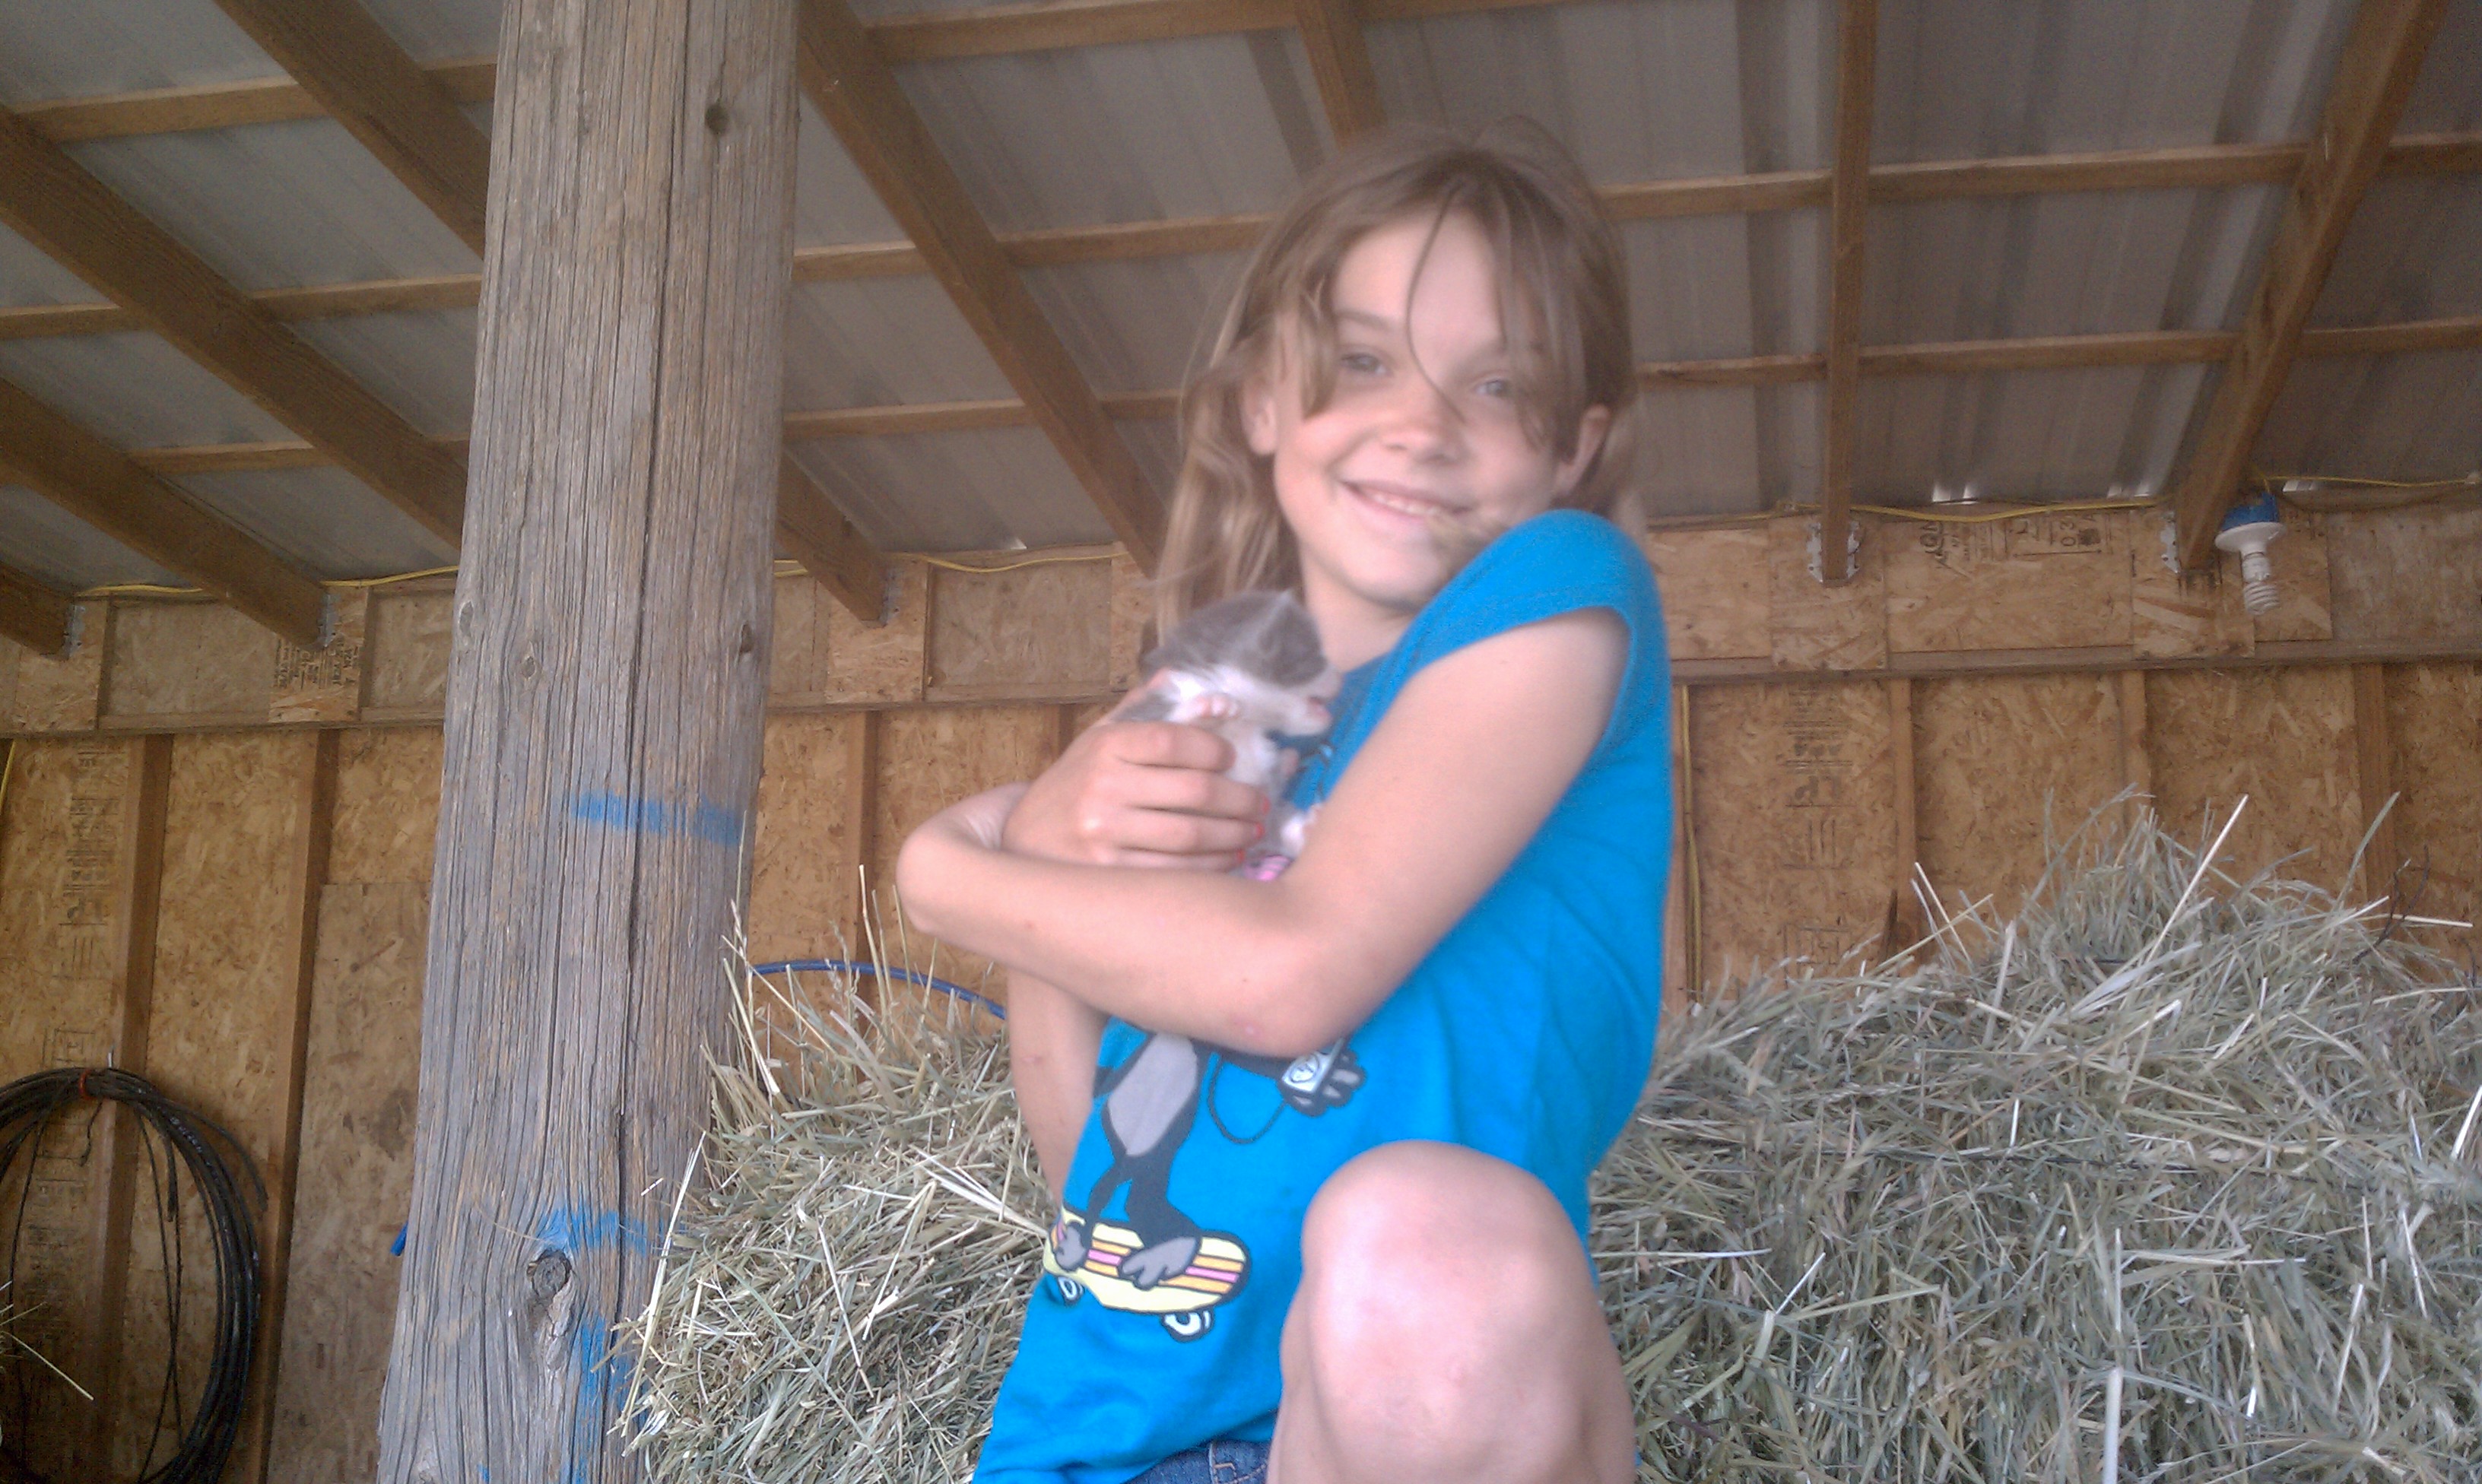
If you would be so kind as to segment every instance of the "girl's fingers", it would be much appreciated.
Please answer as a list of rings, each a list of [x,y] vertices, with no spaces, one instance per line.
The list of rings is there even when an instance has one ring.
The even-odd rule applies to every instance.
[[[1118,803],[1129,808],[1173,811],[1256,823],[1268,813],[1268,799],[1256,790],[1217,773],[1189,768],[1137,768],[1119,770],[1111,783]]]
[[[1228,866],[1231,856],[1258,840],[1260,827],[1255,821],[1147,808],[1131,808],[1107,812],[1096,820],[1096,842],[1122,852],[1149,852],[1169,855],[1221,857]]]
[[[1232,746],[1221,737],[1201,728],[1175,722],[1130,722],[1114,724],[1103,731],[1099,743],[1109,757],[1146,767],[1195,769],[1217,774],[1233,764]]]

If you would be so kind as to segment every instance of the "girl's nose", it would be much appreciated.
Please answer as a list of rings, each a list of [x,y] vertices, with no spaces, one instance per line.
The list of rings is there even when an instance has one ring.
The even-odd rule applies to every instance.
[[[1452,401],[1442,390],[1419,376],[1404,377],[1389,410],[1391,420],[1385,438],[1389,448],[1418,458],[1429,459],[1454,456],[1461,447],[1462,420]]]

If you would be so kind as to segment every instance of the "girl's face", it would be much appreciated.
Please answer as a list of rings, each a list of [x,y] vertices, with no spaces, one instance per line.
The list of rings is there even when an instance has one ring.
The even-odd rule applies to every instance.
[[[1452,573],[1452,559],[1433,532],[1435,520],[1479,534],[1493,533],[1545,510],[1583,476],[1609,427],[1609,411],[1591,407],[1582,421],[1573,456],[1564,460],[1527,436],[1518,403],[1508,328],[1500,320],[1499,269],[1488,237],[1472,219],[1453,212],[1441,220],[1419,214],[1372,230],[1346,251],[1333,279],[1333,393],[1323,409],[1305,415],[1298,344],[1288,345],[1272,376],[1251,383],[1243,403],[1252,450],[1272,461],[1273,491],[1300,550],[1305,599],[1334,664],[1347,668],[1385,651]]]

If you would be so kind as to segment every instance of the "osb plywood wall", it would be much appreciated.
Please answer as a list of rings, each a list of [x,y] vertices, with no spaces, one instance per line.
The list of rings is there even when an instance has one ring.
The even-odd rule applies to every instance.
[[[1810,583],[1800,521],[1653,534],[1681,695],[1679,794],[1666,983],[1705,994],[1790,957],[1824,966],[1919,917],[1905,885],[1915,865],[1951,907],[1967,896],[2012,911],[2059,836],[2132,787],[2192,835],[2248,794],[2231,859],[2337,884],[2388,797],[2360,891],[2396,890],[2424,914],[2469,920],[2482,909],[2482,510],[2469,507],[2313,522],[2277,548],[2287,602],[2253,622],[2225,583],[2183,584],[2160,566],[2151,517],[2117,513],[1962,527],[1869,527],[1860,582],[1833,591]],[[117,1064],[141,1070],[232,1129],[268,1178],[269,1344],[233,1479],[369,1478],[410,1166],[422,967],[439,775],[450,593],[413,585],[353,594],[341,644],[304,656],[212,606],[117,604],[79,657],[0,663],[0,713],[16,736],[0,828],[0,1080],[46,1066]],[[907,566],[891,622],[860,626],[798,576],[779,585],[772,711],[749,863],[749,950],[758,961],[838,952],[859,942],[860,883],[885,880],[907,830],[964,793],[1034,773],[1134,675],[1145,599],[1127,564],[1105,555],[980,575]],[[100,1409],[38,1385],[35,1463],[59,1478],[132,1477],[149,1439],[163,1367],[165,1268],[143,1166],[108,1116],[47,1142],[31,1189],[0,1189],[0,1211],[26,1200],[18,1261],[26,1336],[104,1396]],[[944,976],[983,985],[982,965],[902,936],[889,948]],[[180,1264],[185,1308],[206,1301],[204,1251]],[[2482,952],[2482,936],[2442,930],[2432,939],[2465,956]]]

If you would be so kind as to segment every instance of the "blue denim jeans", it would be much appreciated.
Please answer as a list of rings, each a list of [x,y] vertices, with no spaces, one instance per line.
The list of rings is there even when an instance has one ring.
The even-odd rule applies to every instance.
[[[1218,1439],[1201,1448],[1191,1449],[1157,1464],[1130,1484],[1264,1484],[1270,1452],[1269,1444]]]

